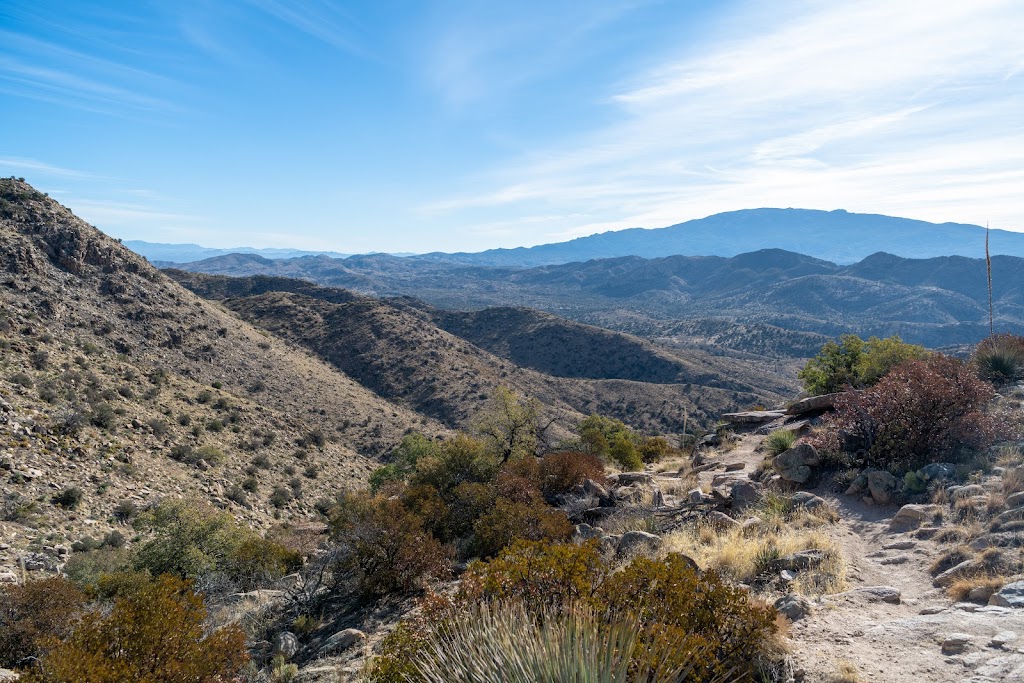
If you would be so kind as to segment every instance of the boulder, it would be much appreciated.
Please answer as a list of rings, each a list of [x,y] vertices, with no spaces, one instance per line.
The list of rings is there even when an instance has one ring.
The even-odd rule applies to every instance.
[[[742,509],[759,503],[763,497],[763,487],[759,484],[755,482],[745,481],[740,481],[733,484],[730,490],[730,496],[733,508]]]
[[[883,505],[891,504],[894,500],[900,489],[900,482],[895,476],[888,472],[880,470],[872,470],[867,473],[867,485],[869,493],[876,503]]]
[[[916,529],[938,512],[940,508],[935,505],[909,504],[901,507],[890,522],[889,529],[891,532],[900,533]]]
[[[931,463],[918,470],[916,474],[922,479],[926,481],[938,480],[951,478],[955,472],[955,466],[951,463]]]
[[[1018,507],[1005,511],[997,516],[994,521],[999,525],[1017,521],[1024,520],[1024,507]]]
[[[775,609],[792,621],[796,621],[805,616],[810,612],[811,608],[810,602],[803,596],[796,594],[788,594],[775,601],[774,605]]]
[[[590,479],[585,479],[582,485],[583,490],[585,493],[598,498],[599,502],[602,506],[606,506],[612,504],[611,497],[607,489],[601,484]]]
[[[975,550],[983,550],[990,547],[1005,548],[1017,548],[1024,547],[1024,532],[1018,531],[1011,531],[1009,532],[1001,532],[989,533],[972,540],[968,545]]]
[[[616,512],[615,507],[596,507],[585,510],[579,514],[579,518],[582,522],[593,526],[597,526],[607,518]]]
[[[349,628],[338,632],[329,637],[320,648],[319,653],[322,655],[327,655],[344,651],[364,643],[367,637],[365,633],[357,629]]]
[[[794,507],[803,508],[812,511],[816,509],[829,506],[824,499],[809,492],[801,491],[793,495],[791,500]]]
[[[1011,608],[1024,608],[1024,581],[1018,581],[1005,585],[992,595],[989,601],[989,605]]]
[[[687,494],[687,501],[691,503],[700,503],[704,501],[705,497],[703,493],[699,488],[691,489]]]
[[[966,560],[944,571],[933,578],[933,585],[940,587],[948,587],[961,578],[977,572],[978,568],[977,563],[973,560]]]
[[[817,549],[811,549],[790,554],[773,561],[770,565],[770,569],[774,571],[788,570],[791,571],[800,571],[810,569],[819,565],[824,562],[827,557],[826,551]]]
[[[20,679],[20,674],[11,670],[4,668],[0,668],[0,683],[12,683]]]
[[[1024,506],[1024,491],[1020,492],[1014,493],[1006,497],[1006,508],[1011,509]]]
[[[808,413],[827,410],[834,408],[836,400],[843,393],[832,393],[809,397],[799,400],[788,406],[785,412],[790,415],[802,415]]]
[[[784,480],[799,484],[806,483],[811,477],[813,473],[812,467],[820,465],[820,457],[815,448],[808,443],[800,443],[777,456],[773,463],[775,470]]]
[[[575,525],[573,540],[584,541],[596,538],[600,538],[603,532],[600,528],[597,528],[585,523]]]
[[[720,529],[725,529],[737,526],[740,524],[739,522],[723,512],[713,510],[708,512],[706,519],[711,526]]]
[[[736,472],[744,470],[746,466],[746,462],[735,462],[726,464],[725,468],[725,472]]]
[[[970,485],[950,487],[947,492],[953,500],[961,500],[979,496],[984,496],[986,492],[984,488],[978,484],[972,484]]]
[[[649,485],[653,483],[653,475],[643,472],[625,472],[623,473],[615,474],[608,477],[609,484],[623,486],[628,486],[638,484]]]
[[[271,652],[272,656],[281,655],[288,661],[298,652],[300,645],[297,637],[294,633],[287,631],[282,631],[274,636]]]
[[[660,549],[663,544],[663,539],[659,536],[646,532],[635,530],[624,533],[619,540],[616,549],[616,555],[620,557],[625,557],[655,552]]]

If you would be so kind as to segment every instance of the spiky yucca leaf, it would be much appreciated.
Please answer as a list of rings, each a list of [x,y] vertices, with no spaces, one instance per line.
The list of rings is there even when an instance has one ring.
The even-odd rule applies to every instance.
[[[683,682],[695,670],[693,661],[675,665],[659,664],[656,669],[631,666],[633,653],[636,649],[639,626],[635,618],[622,617],[609,621],[585,606],[545,610],[538,620],[520,603],[484,604],[472,608],[438,628],[414,666],[427,683],[598,683]],[[665,636],[645,645],[646,650],[677,654],[680,644]],[[645,659],[665,662],[669,657],[653,657]]]

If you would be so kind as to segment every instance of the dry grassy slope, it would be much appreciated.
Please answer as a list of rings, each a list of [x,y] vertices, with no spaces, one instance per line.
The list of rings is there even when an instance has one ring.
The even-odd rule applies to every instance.
[[[143,260],[22,182],[3,178],[0,189],[0,396],[13,409],[0,415],[0,488],[3,500],[18,500],[31,508],[22,515],[6,505],[0,541],[18,546],[38,537],[36,526],[67,539],[87,524],[98,534],[121,499],[142,501],[166,494],[200,495],[259,525],[271,523],[273,510],[267,503],[272,488],[297,477],[305,494],[285,508],[285,516],[307,513],[315,500],[366,478],[377,456],[387,451],[412,427],[433,434],[443,430],[436,422],[386,401],[312,355],[252,327],[228,311],[185,290]],[[87,425],[77,436],[60,435],[58,425],[67,414],[89,415],[102,402],[117,411],[110,429]],[[205,471],[167,457],[174,445],[219,447],[226,461]],[[259,490],[249,494],[249,508],[225,500],[224,493],[245,478],[259,456],[262,465],[254,470]],[[51,493],[71,485],[86,493],[79,509],[71,513],[49,503]],[[296,441],[319,431],[324,444],[309,446],[304,460],[296,456]],[[158,369],[167,374],[161,385],[148,379]],[[273,433],[273,442],[264,446],[264,436]],[[211,392],[208,400],[198,400],[203,390]],[[28,481],[11,471],[33,474]],[[165,424],[154,429],[147,423],[159,420]],[[188,416],[190,425],[179,424],[180,416]],[[222,429],[210,424],[227,420]]]
[[[671,433],[680,431],[687,416],[692,424],[710,422],[723,410],[765,399],[745,387],[727,389],[675,383],[656,384],[618,379],[602,380],[556,377],[528,369],[496,356],[434,325],[428,314],[409,306],[370,299],[340,305],[301,295],[280,292],[227,300],[223,303],[243,317],[287,339],[306,346],[383,396],[407,402],[409,406],[453,426],[466,426],[499,384],[536,397],[561,418],[560,422],[566,429],[584,414],[598,412],[613,415],[642,430]]]

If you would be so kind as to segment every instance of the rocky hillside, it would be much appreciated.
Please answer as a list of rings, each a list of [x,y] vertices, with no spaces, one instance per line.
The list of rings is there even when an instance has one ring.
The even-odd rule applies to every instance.
[[[709,426],[722,409],[776,400],[784,389],[765,389],[740,380],[736,371],[724,377],[686,363],[637,340],[607,332],[635,355],[609,345],[610,356],[602,366],[595,361],[601,352],[604,332],[594,330],[593,343],[577,362],[568,360],[576,348],[586,346],[585,340],[567,347],[548,343],[536,336],[532,347],[525,328],[508,327],[510,336],[525,335],[519,356],[507,347],[494,354],[434,324],[433,316],[447,317],[442,311],[424,311],[403,301],[395,302],[363,299],[343,304],[287,292],[270,292],[256,296],[227,299],[222,303],[243,318],[312,351],[381,396],[403,404],[454,427],[466,427],[498,386],[508,386],[542,401],[566,432],[582,416],[594,412],[612,415],[643,431],[681,433],[684,423]],[[594,357],[596,368],[585,369],[589,357]],[[651,369],[643,368],[650,358]]]
[[[50,545],[84,530],[101,537],[121,506],[140,505],[163,496],[196,496],[211,501],[256,526],[267,526],[277,517],[307,516],[315,501],[362,482],[381,457],[410,429],[439,434],[444,429],[431,419],[388,402],[323,361],[249,325],[215,303],[201,299],[52,200],[18,180],[0,179],[0,538],[0,555],[39,542],[46,528]]]

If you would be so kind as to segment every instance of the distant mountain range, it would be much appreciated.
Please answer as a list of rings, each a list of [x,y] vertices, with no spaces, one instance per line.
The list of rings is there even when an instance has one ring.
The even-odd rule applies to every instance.
[[[476,253],[431,253],[411,257],[416,259],[488,266],[533,267],[629,256],[652,258],[674,255],[729,257],[769,248],[788,249],[839,264],[851,264],[879,251],[909,258],[925,258],[956,255],[977,258],[984,257],[985,228],[975,225],[948,223],[939,224],[890,216],[832,211],[763,208],[722,213],[660,229],[627,229],[588,236],[565,242],[510,249],[494,249]],[[253,254],[271,259],[319,255],[343,257],[338,253],[274,249],[208,249],[194,245],[174,245],[129,241],[124,244],[153,262],[186,263],[233,253]],[[1024,234],[1002,230],[991,230],[991,253],[1024,257]]]
[[[223,249],[205,247],[195,244],[182,244],[156,243],[138,240],[123,240],[122,244],[151,262],[164,261],[186,263],[236,253],[254,254],[271,259],[280,259],[322,254],[337,258],[343,258],[349,255],[337,252],[309,251],[293,249],[240,247]]]
[[[180,266],[187,271],[236,276],[263,275],[294,278],[379,296],[412,295],[440,308],[477,309],[493,306],[528,306],[576,320],[671,343],[703,337],[736,350],[794,356],[810,355],[822,338],[848,332],[886,336],[896,333],[911,341],[932,346],[974,344],[987,334],[988,318],[985,259],[952,256],[913,260],[879,252],[848,266],[779,249],[768,249],[727,258],[716,256],[673,256],[651,259],[634,256],[528,268],[488,266],[382,255],[333,259],[322,256],[273,261],[253,255],[231,255]],[[1024,332],[1024,258],[996,255],[992,260],[996,326],[1002,330]],[[722,328],[721,322],[746,326],[742,331]]]

